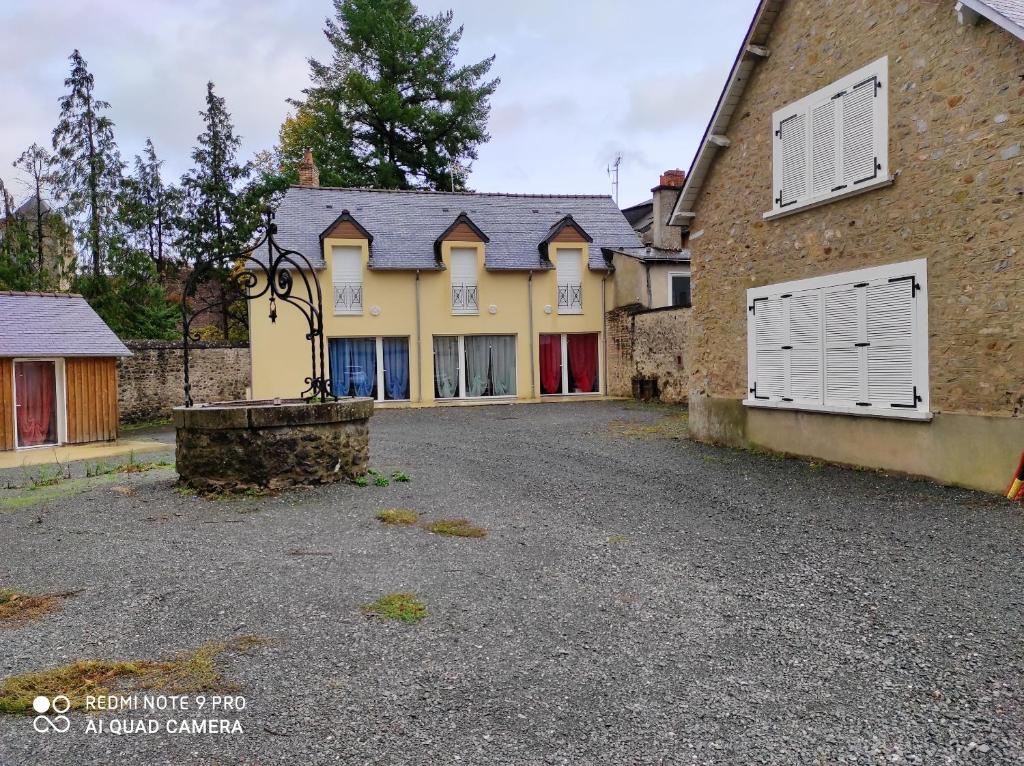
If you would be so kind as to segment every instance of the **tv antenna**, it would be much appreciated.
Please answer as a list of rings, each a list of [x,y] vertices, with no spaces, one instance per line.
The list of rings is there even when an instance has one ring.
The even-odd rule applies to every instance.
[[[607,168],[607,173],[612,180],[612,184],[614,188],[614,194],[616,206],[619,206],[619,172],[622,159],[621,154],[618,154],[613,162]]]

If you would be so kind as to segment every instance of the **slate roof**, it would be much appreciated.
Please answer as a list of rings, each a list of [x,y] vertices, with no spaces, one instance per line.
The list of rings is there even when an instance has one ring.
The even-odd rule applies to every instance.
[[[659,262],[672,263],[683,263],[691,261],[691,252],[687,249],[678,250],[658,248],[651,246],[643,247],[619,248],[606,248],[607,254],[619,253],[643,262],[655,263]]]
[[[460,213],[465,212],[490,239],[485,248],[486,268],[493,270],[519,270],[551,268],[541,258],[538,247],[551,228],[568,214],[594,239],[589,251],[589,268],[603,270],[607,268],[600,248],[640,246],[639,239],[610,196],[529,195],[290,187],[275,212],[279,244],[304,254],[316,268],[324,267],[319,236],[346,209],[374,237],[370,250],[370,267],[376,269],[438,269],[434,254],[434,240],[448,228]]]
[[[130,356],[131,353],[80,294],[0,292],[0,357],[97,357]]]

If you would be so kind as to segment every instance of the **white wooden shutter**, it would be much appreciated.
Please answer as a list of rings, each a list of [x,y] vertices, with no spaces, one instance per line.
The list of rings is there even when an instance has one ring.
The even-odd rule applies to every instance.
[[[756,299],[751,306],[752,316],[754,351],[752,363],[753,382],[750,392],[755,399],[764,400],[782,400],[786,395],[786,359],[783,347],[788,336],[783,300],[778,297]]]
[[[879,77],[872,76],[849,89],[842,94],[842,130],[843,164],[842,180],[844,185],[851,187],[876,179],[879,171],[878,158],[878,146],[876,106],[879,102]]]
[[[582,249],[564,249],[560,248],[557,252],[556,259],[557,305],[559,314],[577,314],[582,313]]]
[[[336,314],[361,314],[363,309],[362,260],[362,249],[357,246],[333,246],[332,251],[332,265],[333,301]]]
[[[856,405],[864,400],[864,368],[861,342],[864,332],[864,306],[862,289],[849,284],[824,289],[823,301],[825,325],[824,336],[825,344],[824,403],[843,406]]]
[[[859,187],[870,188],[873,182],[888,179],[887,149],[888,141],[887,58],[883,57],[835,82],[773,113],[773,210],[765,215],[769,217],[786,209],[798,209],[850,193]]]
[[[821,294],[817,289],[793,294],[787,298],[788,308],[788,378],[788,400],[800,403],[820,404],[822,400]]]
[[[475,314],[479,311],[477,274],[477,253],[475,249],[469,248],[452,248],[451,253],[451,270],[452,304],[453,313]]]
[[[806,156],[807,136],[806,124],[807,116],[803,110],[779,120],[776,128],[775,157],[773,164],[773,172],[775,179],[775,187],[778,195],[775,199],[776,206],[782,208],[795,204],[807,194],[807,160]]]
[[[837,140],[838,106],[839,99],[829,97],[810,108],[811,136],[811,195],[830,194],[837,185],[837,176],[839,145]]]
[[[911,278],[890,280],[886,279],[872,281],[864,290],[866,294],[866,328],[867,400],[874,406],[916,407],[918,396],[914,381],[915,304],[916,296],[915,280]]]

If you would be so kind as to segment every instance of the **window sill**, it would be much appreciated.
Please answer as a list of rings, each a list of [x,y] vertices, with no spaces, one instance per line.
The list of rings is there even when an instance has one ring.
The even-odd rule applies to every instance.
[[[756,408],[811,412],[813,413],[850,415],[860,417],[873,417],[883,419],[889,419],[919,421],[931,421],[933,417],[931,412],[913,409],[893,409],[850,407],[835,405],[804,405],[792,402],[771,401],[744,399],[742,404],[746,406]]]
[[[820,196],[809,200],[803,203],[769,211],[762,214],[763,220],[774,220],[817,207],[854,196],[876,189],[892,185],[894,181],[893,176],[885,176],[841,194]]]
[[[560,310],[555,313],[560,316],[578,316],[584,314],[583,310],[573,311],[566,310],[566,311]]]
[[[454,316],[479,316],[480,314],[479,310],[471,311],[454,311],[453,309],[452,314]]]
[[[355,311],[350,310],[346,311],[342,311],[334,310],[334,316],[363,316],[363,310]]]

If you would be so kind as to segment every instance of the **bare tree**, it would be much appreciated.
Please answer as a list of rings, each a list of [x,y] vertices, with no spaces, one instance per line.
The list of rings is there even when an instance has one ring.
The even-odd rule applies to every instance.
[[[44,193],[53,179],[50,170],[52,158],[48,151],[34,142],[30,147],[23,152],[13,164],[15,168],[22,171],[28,178],[28,183],[32,190],[32,202],[35,208],[34,232],[33,236],[37,259],[37,266],[40,273],[44,271],[45,265]]]

